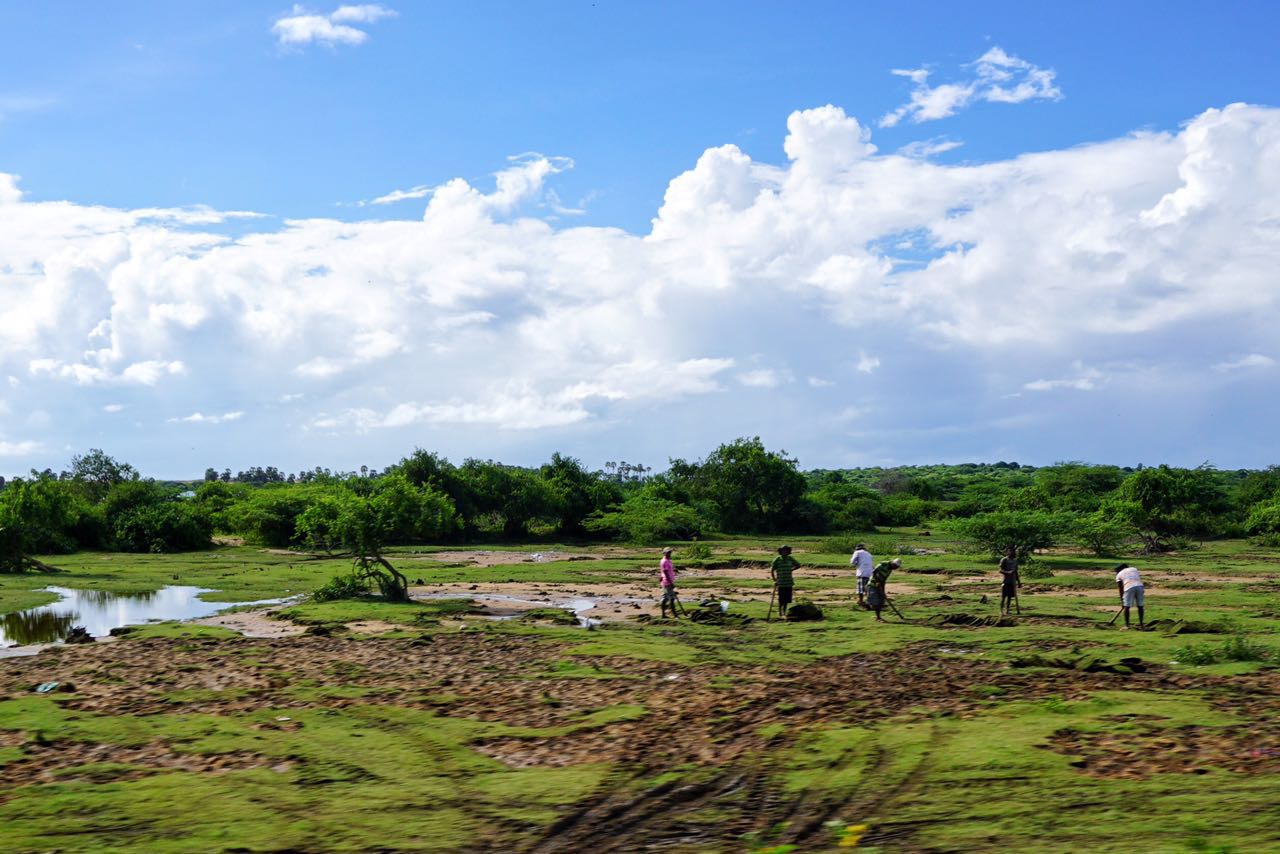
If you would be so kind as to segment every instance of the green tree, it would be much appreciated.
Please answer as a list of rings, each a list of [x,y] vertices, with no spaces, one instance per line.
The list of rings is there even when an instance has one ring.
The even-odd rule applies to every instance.
[[[211,544],[213,526],[208,514],[201,508],[193,503],[181,501],[170,501],[133,508],[114,517],[112,527],[113,542],[118,551],[159,553],[188,551],[208,548]]]
[[[638,544],[650,545],[680,540],[688,540],[702,535],[705,527],[697,512],[688,506],[649,494],[641,493],[627,497],[616,510],[596,514],[586,520],[585,528],[592,533]]]
[[[1130,475],[1104,506],[1108,516],[1131,525],[1141,536],[1148,551],[1167,551],[1170,538],[1188,536],[1211,536],[1221,529],[1224,514],[1230,510],[1230,501],[1214,470],[1206,466],[1193,469],[1172,468],[1163,464],[1158,467],[1142,469]]]
[[[1091,513],[1076,516],[1071,524],[1070,535],[1073,540],[1089,549],[1097,556],[1109,556],[1117,554],[1123,546],[1126,540],[1134,535],[1134,529],[1122,520],[1109,516],[1101,510]]]
[[[1280,497],[1272,500],[1254,505],[1245,523],[1246,530],[1249,534],[1273,538],[1280,533]]]
[[[1056,545],[1063,534],[1069,531],[1072,520],[1069,516],[1038,511],[996,511],[977,515],[952,523],[952,529],[962,539],[972,543],[996,557],[1012,548],[1016,549],[1019,559],[1029,559],[1036,550],[1046,549]]]
[[[527,469],[503,465],[490,461],[467,459],[458,471],[466,485],[473,499],[477,517],[488,515],[497,520],[505,537],[515,539],[527,536],[529,524],[535,520],[554,520],[559,516],[554,494],[546,482],[535,473]]]
[[[37,559],[36,554],[72,552],[76,545],[71,533],[76,524],[77,514],[74,500],[63,484],[48,478],[29,480],[18,478],[8,484],[0,494],[0,573],[16,573],[31,569],[48,572],[56,571],[53,567]]]
[[[694,494],[707,498],[715,509],[720,530],[760,533],[777,533],[791,528],[806,490],[805,476],[798,471],[797,461],[781,453],[768,452],[758,436],[750,439],[742,438],[720,446],[690,472]],[[672,469],[687,465],[680,461],[672,461]]]
[[[95,503],[102,500],[113,487],[125,482],[138,480],[140,475],[131,465],[117,461],[100,449],[91,449],[86,454],[74,456],[71,461],[71,475],[73,480],[82,485],[89,500]]]
[[[592,512],[606,507],[621,500],[621,487],[617,482],[600,478],[587,471],[577,459],[564,456],[557,452],[552,455],[550,462],[542,466],[539,471],[540,476],[550,489],[557,514],[557,531],[561,534],[575,536],[585,532],[584,521]]]
[[[476,514],[475,502],[466,479],[453,464],[446,459],[432,452],[418,448],[391,468],[388,473],[399,472],[412,484],[419,487],[427,486],[448,496],[465,523],[470,525]]]
[[[396,488],[368,498],[351,490],[343,488],[325,496],[304,511],[298,518],[298,538],[311,543],[322,543],[326,549],[343,549],[354,554],[354,574],[363,584],[376,583],[384,597],[392,601],[409,602],[407,578],[382,555],[382,551],[389,542],[397,526],[404,524],[402,496]]]

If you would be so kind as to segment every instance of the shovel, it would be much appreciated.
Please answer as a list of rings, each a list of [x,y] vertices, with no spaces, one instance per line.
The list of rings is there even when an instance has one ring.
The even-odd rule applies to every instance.
[[[766,620],[767,622],[771,622],[772,615],[777,589],[776,583],[772,586],[770,602]]]
[[[1113,625],[1118,618],[1124,611],[1124,606],[1121,606],[1120,608],[1107,624],[1108,626]]]

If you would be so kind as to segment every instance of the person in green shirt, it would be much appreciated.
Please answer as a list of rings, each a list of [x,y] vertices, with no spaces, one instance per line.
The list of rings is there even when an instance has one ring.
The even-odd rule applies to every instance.
[[[880,613],[887,603],[887,596],[886,587],[888,579],[893,570],[901,567],[901,560],[896,558],[889,561],[880,563],[874,568],[870,582],[868,586],[867,599],[868,605],[874,610],[876,622],[885,622]]]
[[[788,608],[793,598],[794,586],[794,572],[799,566],[798,562],[791,556],[791,547],[785,545],[778,548],[778,556],[773,559],[770,568],[770,575],[776,587],[780,617],[785,617]]]

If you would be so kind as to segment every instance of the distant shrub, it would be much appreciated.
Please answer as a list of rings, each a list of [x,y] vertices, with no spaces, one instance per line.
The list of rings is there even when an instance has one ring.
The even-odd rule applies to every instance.
[[[1254,506],[1245,522],[1245,529],[1249,534],[1263,536],[1280,534],[1280,500],[1274,500]]]
[[[1019,563],[1019,577],[1025,579],[1038,580],[1053,577],[1054,574],[1048,565],[1041,561],[1029,561]]]
[[[210,547],[213,527],[209,516],[198,507],[184,502],[169,502],[134,508],[117,515],[113,527],[114,546],[120,551],[140,553],[162,553],[204,549]]]
[[[683,560],[706,560],[712,557],[712,548],[705,543],[698,542],[694,542],[679,549],[679,557]]]
[[[1078,517],[1070,528],[1069,536],[1073,541],[1090,550],[1097,556],[1110,556],[1118,553],[1126,540],[1135,534],[1134,529],[1124,521],[1109,517],[1099,511]]]
[[[313,593],[312,597],[313,601],[320,602],[358,598],[369,593],[367,581],[358,577],[353,573],[336,576]]]
[[[951,528],[962,539],[995,557],[1000,556],[1010,547],[1015,548],[1021,561],[1029,559],[1034,551],[1054,546],[1071,527],[1072,520],[1070,515],[1037,511],[997,511],[978,514],[969,518],[951,523]]]
[[[818,552],[826,554],[852,554],[862,539],[852,534],[845,534],[828,537],[820,541],[817,546]]]
[[[701,519],[696,511],[688,506],[664,499],[643,495],[627,498],[616,511],[595,514],[586,520],[585,527],[589,532],[639,544],[651,544],[679,540],[687,540],[702,535],[704,526]]]

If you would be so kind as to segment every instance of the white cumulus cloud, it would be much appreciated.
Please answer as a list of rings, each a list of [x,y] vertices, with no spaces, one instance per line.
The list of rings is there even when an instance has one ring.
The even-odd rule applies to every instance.
[[[340,44],[357,45],[364,43],[368,38],[368,32],[354,25],[375,23],[380,20],[398,15],[395,11],[378,4],[361,4],[357,5],[344,5],[327,14],[310,12],[300,5],[295,5],[289,14],[278,18],[271,26],[279,44],[286,46],[299,46],[316,43],[332,46]]]
[[[928,82],[932,72],[926,68],[906,69],[893,69],[891,73],[909,79],[913,85],[909,101],[880,118],[880,127],[894,127],[904,119],[919,123],[950,117],[976,101],[1000,103],[1019,103],[1031,100],[1059,100],[1064,96],[1055,82],[1055,72],[1008,54],[999,47],[993,47],[974,62],[964,67],[972,70],[967,79],[933,86]]]
[[[1277,361],[1273,358],[1259,353],[1252,353],[1237,359],[1218,363],[1213,366],[1214,370],[1221,372],[1253,368],[1262,368],[1274,366]]]
[[[935,412],[931,430],[956,411],[989,405],[1011,390],[1091,389],[1091,401],[1132,391],[1114,365],[1142,362],[1148,386],[1167,376],[1215,387],[1251,382],[1280,322],[1280,109],[1237,104],[1205,111],[1174,131],[1137,133],[1089,145],[978,164],[949,165],[877,150],[865,125],[831,104],[788,116],[782,163],[761,162],[731,144],[708,148],[672,179],[645,235],[608,227],[560,227],[536,217],[567,158],[518,155],[485,182],[447,181],[409,219],[248,221],[231,237],[189,219],[224,220],[222,211],[144,211],[25,199],[14,176],[0,174],[0,376],[8,377],[6,426],[33,412],[49,412],[41,448],[82,447],[108,425],[99,413],[128,394],[129,413],[146,424],[179,412],[224,419],[224,435],[318,462],[336,432],[358,447],[401,453],[415,442],[453,443],[468,453],[597,442],[719,441],[737,434],[748,415],[796,453],[896,455],[839,432],[822,384],[852,368],[860,370],[859,395],[885,412]],[[785,383],[797,398],[812,393],[813,419],[761,415],[751,387]],[[1027,393],[998,404],[1050,408],[1061,395]],[[1037,437],[1036,411],[996,427]],[[904,425],[884,424],[885,443],[917,436]],[[211,400],[254,419],[207,415]],[[652,453],[706,453],[708,446]],[[978,428],[945,434],[973,440]]]
[[[168,421],[172,423],[217,424],[239,420],[245,413],[241,411],[233,411],[228,413],[207,415],[200,412],[195,412],[187,416],[169,418]]]

